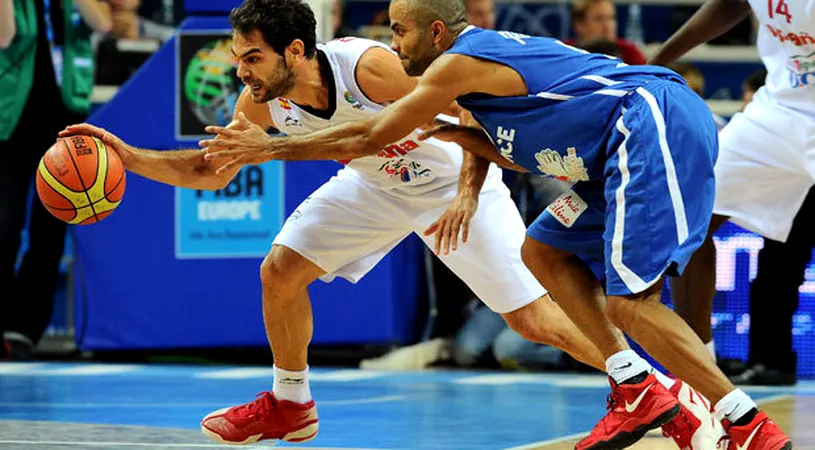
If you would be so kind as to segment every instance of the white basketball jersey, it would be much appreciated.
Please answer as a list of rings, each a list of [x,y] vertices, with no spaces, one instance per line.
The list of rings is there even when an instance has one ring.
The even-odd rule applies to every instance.
[[[768,73],[765,91],[780,104],[805,113],[815,116],[815,0],[748,0],[758,19],[760,26],[757,42],[758,49]]]
[[[330,67],[330,105],[328,111],[316,111],[283,98],[278,98],[269,102],[272,118],[277,128],[288,135],[304,134],[323,129],[346,122],[365,119],[381,111],[386,106],[375,103],[366,97],[358,85],[355,76],[357,63],[364,52],[374,47],[391,50],[379,42],[358,38],[345,38],[318,45],[318,56],[321,60],[321,66],[327,60]],[[425,192],[436,188],[440,183],[447,184],[455,182],[459,175],[462,159],[462,151],[459,146],[434,139],[420,141],[415,131],[408,136],[382,149],[379,154],[340,162],[346,166],[346,170],[352,170],[366,181],[383,189],[408,188],[411,193]]]

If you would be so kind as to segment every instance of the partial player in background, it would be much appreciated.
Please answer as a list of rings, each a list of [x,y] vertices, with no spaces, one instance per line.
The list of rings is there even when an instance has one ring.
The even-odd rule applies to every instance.
[[[711,319],[713,301],[716,291],[715,248],[711,235],[727,220],[772,240],[783,242],[788,238],[795,217],[815,180],[815,36],[815,3],[811,0],[776,0],[764,1],[710,0],[675,34],[670,38],[650,62],[654,64],[669,64],[694,48],[724,33],[747,17],[752,9],[760,23],[757,44],[759,53],[767,70],[766,84],[757,90],[743,112],[735,115],[720,134],[720,155],[716,165],[716,197],[709,235],[703,246],[697,251],[683,276],[672,283],[672,294],[677,307],[689,311],[689,322],[714,355]]]
[[[307,355],[313,327],[308,286],[319,278],[327,282],[338,276],[356,283],[409,234],[416,233],[438,253],[445,253],[443,260],[491,308],[525,338],[564,349],[580,360],[601,369],[604,362],[598,350],[582,335],[520,260],[524,225],[496,166],[482,165],[485,171],[459,177],[464,159],[475,158],[456,145],[434,140],[422,142],[415,128],[403,138],[374,147],[364,147],[332,158],[347,166],[304,201],[286,221],[261,266],[264,320],[275,363],[273,389],[248,404],[212,412],[202,422],[202,432],[217,441],[242,445],[270,438],[302,443],[315,437],[319,429],[317,411],[308,383]],[[406,75],[397,56],[383,44],[363,39],[347,38],[316,45],[316,20],[303,0],[249,0],[230,14],[233,27],[233,51],[238,59],[238,75],[246,85],[237,104],[234,121],[223,133],[246,130],[268,139],[267,129],[273,126],[292,136],[375,116],[416,87],[417,80]],[[62,135],[91,134],[118,152],[127,170],[163,183],[195,189],[221,189],[229,183],[241,166],[216,174],[223,161],[204,161],[204,152],[196,150],[154,151],[133,148],[107,131],[85,124],[68,128]],[[463,226],[463,241],[473,242],[459,247],[457,240],[443,241],[433,236],[436,227]],[[448,207],[458,205],[457,214],[444,214]]]

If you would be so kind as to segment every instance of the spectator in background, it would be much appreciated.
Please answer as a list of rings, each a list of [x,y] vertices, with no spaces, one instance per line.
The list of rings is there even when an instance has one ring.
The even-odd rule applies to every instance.
[[[468,23],[475,26],[486,29],[495,29],[496,21],[495,5],[493,0],[465,0],[466,11]]]
[[[345,4],[344,0],[333,0],[331,10],[332,16],[333,38],[343,38],[355,35],[347,25],[346,25],[344,20],[345,12]]]
[[[89,110],[93,79],[93,69],[90,37],[92,30],[107,34],[112,28],[110,19],[95,0],[0,0],[0,152],[5,158],[0,167],[0,306],[0,329],[6,345],[0,345],[0,358],[28,359],[46,329],[52,314],[60,260],[63,254],[66,224],[49,214],[38,199],[32,202],[28,230],[28,248],[16,270],[21,233],[26,221],[27,201],[39,160],[56,139],[57,133],[69,124],[81,122]],[[81,20],[75,20],[77,9]]]
[[[778,386],[795,384],[797,380],[797,355],[793,350],[793,316],[799,305],[799,289],[805,280],[806,269],[812,257],[812,251],[815,246],[815,190],[811,188],[794,221],[789,237],[785,243],[765,238],[764,247],[759,251],[757,276],[750,284],[750,311],[749,354],[746,370],[732,377],[733,382],[738,384]],[[751,102],[753,94],[764,84],[767,70],[761,69],[748,77],[743,84],[743,98],[745,107]]]
[[[174,28],[156,23],[140,16],[138,12],[141,5],[141,0],[106,0],[102,3],[109,12],[112,23],[111,37],[121,39],[154,39],[165,42],[171,38],[174,32]]]
[[[743,99],[742,111],[752,100],[754,94],[760,87],[764,85],[767,74],[767,69],[761,68],[747,77],[742,85],[742,101]]]
[[[704,98],[705,82],[704,76],[702,74],[696,67],[689,63],[681,62],[677,62],[669,65],[667,67],[676,72],[683,78],[691,89],[701,97]],[[717,114],[712,112],[716,125],[720,132],[723,129],[727,122],[724,118]]]
[[[617,21],[615,4],[610,0],[575,0],[572,15],[572,24],[575,34],[575,39],[566,41],[566,43],[582,48],[589,42],[599,39],[605,39],[616,43],[620,50],[622,60],[627,64],[636,65],[645,64],[646,58],[639,48],[632,42],[617,36]]]

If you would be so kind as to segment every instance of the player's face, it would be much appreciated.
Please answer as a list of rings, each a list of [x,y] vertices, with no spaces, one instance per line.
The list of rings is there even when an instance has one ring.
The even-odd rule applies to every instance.
[[[475,26],[486,29],[494,29],[496,19],[495,12],[495,8],[493,0],[468,0],[466,4],[467,18],[469,23]]]
[[[247,35],[233,33],[232,49],[238,60],[238,67],[237,74],[244,84],[249,87],[254,101],[258,103],[268,102],[278,97],[282,97],[291,91],[295,83],[295,74],[288,66],[283,55],[276,53],[264,40],[259,31],[254,31]]]
[[[579,40],[586,41],[603,38],[613,41],[617,40],[617,27],[616,10],[614,4],[610,1],[598,1],[589,5],[583,21],[575,24]]]
[[[391,21],[392,37],[391,48],[398,53],[407,74],[413,76],[421,76],[434,60],[442,53],[433,42],[431,34],[427,28],[419,27],[414,19],[410,18],[407,2],[397,0],[391,3],[389,13]]]

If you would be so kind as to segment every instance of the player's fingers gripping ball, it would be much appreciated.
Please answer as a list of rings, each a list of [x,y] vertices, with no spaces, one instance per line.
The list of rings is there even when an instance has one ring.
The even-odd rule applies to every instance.
[[[36,187],[39,198],[47,210],[56,217],[70,224],[90,224],[100,221],[112,213],[120,203],[125,191],[125,171],[121,160],[116,152],[108,149],[102,141],[93,137],[81,135],[76,135],[58,139],[41,159],[36,176]]]

